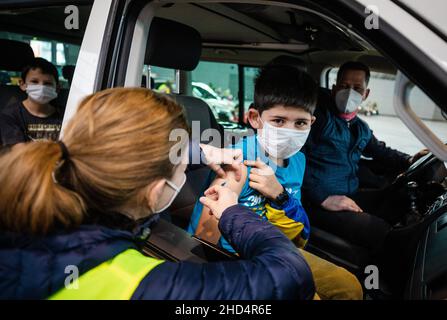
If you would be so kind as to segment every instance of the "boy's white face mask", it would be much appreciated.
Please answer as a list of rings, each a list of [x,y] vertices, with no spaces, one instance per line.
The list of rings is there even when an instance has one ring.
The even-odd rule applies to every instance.
[[[29,97],[34,101],[40,104],[46,104],[55,99],[58,95],[55,88],[51,86],[42,85],[34,84],[28,84],[26,88],[26,91]]]
[[[267,122],[263,122],[263,129],[259,131],[257,138],[259,143],[266,152],[273,157],[279,159],[288,159],[300,151],[304,145],[310,133],[310,129],[306,130],[299,130],[283,128],[278,128],[271,125]]]

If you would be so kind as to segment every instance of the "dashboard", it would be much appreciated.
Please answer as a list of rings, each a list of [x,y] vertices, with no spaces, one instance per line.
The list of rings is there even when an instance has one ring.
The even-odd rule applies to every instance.
[[[447,192],[436,200],[429,210],[428,215],[432,215],[435,219],[429,226],[423,236],[418,245],[411,278],[407,288],[406,298],[416,300],[434,300],[447,299]]]

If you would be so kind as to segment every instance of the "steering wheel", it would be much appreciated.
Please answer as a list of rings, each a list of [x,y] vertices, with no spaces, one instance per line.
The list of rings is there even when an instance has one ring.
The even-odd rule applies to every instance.
[[[428,154],[422,157],[417,161],[410,166],[406,171],[397,177],[393,184],[394,185],[398,184],[399,182],[415,180],[425,171],[431,167],[441,162],[433,153],[429,152]]]
[[[407,178],[410,178],[414,176],[417,176],[420,172],[424,171],[424,169],[429,167],[436,162],[439,161],[433,153],[429,152],[429,153],[421,158],[410,166],[403,174],[407,176]]]

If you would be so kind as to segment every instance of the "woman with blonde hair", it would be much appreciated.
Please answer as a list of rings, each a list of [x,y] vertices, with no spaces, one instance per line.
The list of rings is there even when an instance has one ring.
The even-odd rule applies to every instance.
[[[152,224],[156,223],[159,212],[168,206],[179,192],[186,179],[185,164],[174,164],[170,159],[170,151],[176,143],[168,138],[173,129],[188,129],[182,108],[170,99],[146,89],[108,89],[89,96],[82,101],[76,114],[66,128],[62,142],[41,141],[18,145],[0,158],[0,298],[9,299],[308,299],[314,296],[314,285],[311,273],[304,259],[291,242],[275,228],[247,209],[237,205],[237,195],[221,186],[208,190],[201,200],[219,220],[220,231],[237,250],[242,259],[230,262],[196,264],[187,262],[173,263],[145,256],[139,250]]]

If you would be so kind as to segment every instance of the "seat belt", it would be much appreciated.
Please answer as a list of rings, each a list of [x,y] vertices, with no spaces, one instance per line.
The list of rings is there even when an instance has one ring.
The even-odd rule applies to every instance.
[[[156,258],[174,262],[186,261],[198,263],[202,263],[220,261],[229,261],[238,259],[238,256],[195,236],[192,236],[182,229],[163,219],[161,219],[151,228],[151,232],[142,249],[145,254]]]

